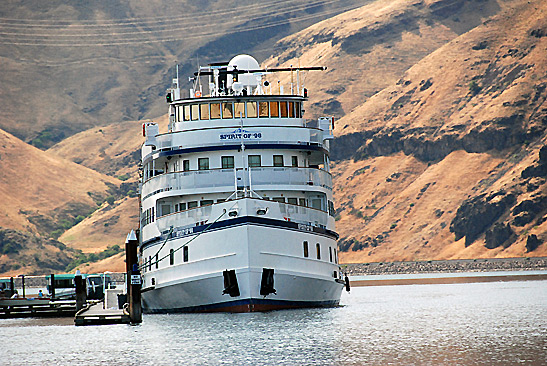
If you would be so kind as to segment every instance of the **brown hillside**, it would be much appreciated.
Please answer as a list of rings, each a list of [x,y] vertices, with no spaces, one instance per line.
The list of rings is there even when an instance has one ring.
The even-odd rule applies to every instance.
[[[337,169],[341,177],[368,166],[386,174],[376,177],[367,168],[360,176],[363,182],[352,190],[346,181],[338,179],[337,203],[341,210],[339,231],[354,240],[342,240],[342,249],[350,251],[340,257],[347,261],[489,257],[505,257],[527,255],[547,256],[547,228],[546,224],[547,188],[545,184],[547,149],[543,158],[540,149],[546,143],[547,112],[546,95],[547,3],[525,1],[518,4],[437,50],[407,71],[398,82],[380,92],[338,122],[335,158],[353,157],[357,163],[343,162]],[[401,152],[416,159],[418,173],[397,168],[403,156]],[[359,225],[348,224],[352,206],[367,216]],[[382,211],[367,210],[372,201]],[[360,200],[352,199],[359,191]],[[351,172],[342,171],[347,165]],[[433,171],[438,177],[430,178]]]
[[[463,0],[377,0],[370,4],[323,21],[279,41],[279,47],[284,50],[266,61],[265,65],[320,65],[328,67],[328,72],[312,73],[305,79],[305,85],[310,89],[310,104],[307,109],[307,118],[316,118],[321,115],[334,115],[339,118],[348,113],[378,92],[397,81],[406,70],[443,45],[477,26],[491,16],[505,9],[512,1],[502,0],[469,1]]]
[[[125,197],[111,205],[106,203],[98,210],[78,224],[65,232],[58,240],[69,246],[81,250],[85,253],[94,253],[105,250],[108,246],[118,245],[123,248],[128,233],[139,226],[139,210],[137,198]]]
[[[109,186],[115,187],[120,181],[33,147],[4,131],[0,130],[0,169],[2,173],[0,177],[0,226],[24,230],[35,233],[46,234],[58,229],[61,221],[74,219],[78,215],[86,215],[95,210],[97,206],[96,200],[106,196]]]
[[[201,2],[184,0],[175,2],[162,0],[155,1],[141,0],[102,2],[21,0],[0,2],[0,66],[0,101],[3,112],[0,116],[0,128],[44,150],[74,133],[113,122],[151,118],[164,114],[164,95],[175,74],[175,65],[180,64],[181,76],[194,72],[196,65],[227,60],[237,53],[249,52],[267,57],[278,39],[360,4],[359,0],[343,0],[319,4],[301,0],[260,4],[250,0],[216,0]],[[191,85],[183,78],[184,90]]]

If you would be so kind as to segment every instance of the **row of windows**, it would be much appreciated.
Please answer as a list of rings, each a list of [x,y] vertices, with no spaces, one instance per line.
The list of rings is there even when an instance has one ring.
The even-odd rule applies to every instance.
[[[176,107],[176,122],[216,119],[249,118],[301,118],[301,103],[289,101],[273,102],[262,101],[260,102],[220,102],[180,105]]]
[[[159,255],[157,252],[154,257],[150,256],[148,258],[147,265],[143,266],[146,273],[146,270],[151,271],[154,266],[155,270],[159,268]],[[189,261],[189,250],[188,246],[184,246],[186,247],[183,247],[183,263],[185,263]],[[174,265],[175,263],[175,251],[174,249],[170,249],[169,256],[169,265]]]
[[[190,160],[182,160],[182,168],[180,165],[180,161],[177,160],[172,163],[173,165],[170,170],[167,162],[165,167],[167,172],[168,170],[179,171],[181,167],[183,172],[190,171]],[[166,171],[162,169],[152,169],[153,165],[151,161],[145,165],[145,172],[144,181],[154,176],[162,174]],[[221,169],[233,169],[235,165],[235,156],[221,156]],[[262,167],[261,155],[248,155],[248,167]],[[210,170],[210,158],[198,158],[197,165],[198,170]],[[284,167],[285,163],[283,155],[273,155],[273,167]],[[290,167],[298,167],[298,156],[291,156]]]
[[[199,207],[211,206],[214,202],[214,200],[202,200],[200,201],[192,201],[175,203],[174,205],[170,203],[159,203],[158,214],[159,216],[163,216]],[[287,197],[272,197],[271,201],[282,203],[286,203],[299,206],[308,207],[308,200],[304,198]],[[321,209],[321,199],[312,199],[312,208]],[[218,199],[215,203],[220,203],[225,202],[225,199]],[[263,199],[270,200],[267,196]]]
[[[338,263],[338,259],[336,250],[329,246],[329,261],[332,263]],[[306,258],[310,257],[309,256],[309,251],[308,242],[304,240],[303,245],[303,256]],[[321,247],[320,243],[316,243],[316,258],[321,261]]]

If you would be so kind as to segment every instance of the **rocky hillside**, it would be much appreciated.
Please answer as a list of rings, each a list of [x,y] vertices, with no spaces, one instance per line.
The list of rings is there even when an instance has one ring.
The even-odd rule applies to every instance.
[[[237,17],[214,35],[204,32],[183,42],[187,29],[172,40],[163,32],[153,32],[171,20],[162,16],[152,25],[143,20],[155,18],[163,2],[144,3],[134,0],[121,10],[118,4],[90,11],[85,5],[70,2],[42,7],[32,0],[2,4],[0,14],[15,13],[26,19],[67,19],[42,28],[50,32],[40,45],[26,44],[37,39],[37,29],[0,23],[1,30],[16,29],[27,38],[0,35],[0,57],[3,65],[2,84],[11,87],[0,92],[6,110],[0,118],[0,125],[43,150],[30,146],[11,134],[0,131],[1,198],[7,204],[0,207],[0,226],[19,230],[8,234],[52,254],[67,245],[66,256],[44,266],[48,270],[84,261],[123,243],[126,233],[137,224],[136,165],[139,155],[141,119],[153,117],[165,127],[165,103],[162,95],[173,73],[168,64],[181,63],[181,76],[193,70],[198,56],[201,62],[225,60],[240,52],[257,55],[266,65],[327,65],[328,72],[309,72],[304,81],[311,93],[305,117],[331,114],[338,117],[332,154],[341,261],[354,262],[527,256],[547,256],[547,151],[545,147],[547,120],[547,43],[547,5],[540,1],[504,0],[375,0],[353,11],[356,1],[328,3],[288,2],[295,9],[279,18],[249,3],[239,4],[253,10],[247,20]],[[45,262],[20,249],[21,261],[3,247],[0,263],[15,263],[29,273]],[[123,256],[115,255],[85,268],[99,271],[123,268]],[[17,99],[33,81],[36,95],[32,108],[22,108]],[[210,15],[227,13],[230,5],[210,1]],[[85,47],[58,46],[69,37],[92,42]],[[253,39],[261,14],[272,15]],[[93,30],[87,39],[82,29]],[[277,18],[279,27],[267,24]],[[284,26],[291,17],[298,20]],[[184,21],[173,15],[174,22]]]
[[[399,80],[375,95],[339,121],[335,157],[341,161],[337,168],[338,184],[337,195],[340,215],[339,230],[348,235],[340,242],[345,261],[434,259],[532,255],[547,255],[547,248],[543,244],[547,239],[547,190],[545,169],[547,114],[547,55],[547,5],[541,1],[531,2],[519,2],[430,54],[403,74]]]

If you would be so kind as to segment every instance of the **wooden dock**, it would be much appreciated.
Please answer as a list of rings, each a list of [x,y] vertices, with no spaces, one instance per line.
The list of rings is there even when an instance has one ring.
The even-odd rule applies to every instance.
[[[77,313],[76,313],[74,321],[76,326],[95,325],[118,324],[129,324],[130,320],[129,313],[124,311],[123,309],[103,309],[102,303],[101,303],[88,306],[82,309]]]
[[[76,301],[53,301],[49,299],[34,299],[18,298],[16,299],[1,299],[0,304],[0,319],[36,317],[71,317],[75,315],[76,311]]]

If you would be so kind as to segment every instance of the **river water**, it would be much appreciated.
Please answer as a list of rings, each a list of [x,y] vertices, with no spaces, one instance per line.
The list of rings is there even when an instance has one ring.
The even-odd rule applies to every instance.
[[[56,319],[20,319],[0,320],[0,365],[518,365],[547,365],[547,281],[516,281],[508,282],[358,287],[342,297],[342,306],[331,309],[311,309],[245,314],[200,314],[144,315],[142,326],[117,325],[75,327],[72,318]]]

